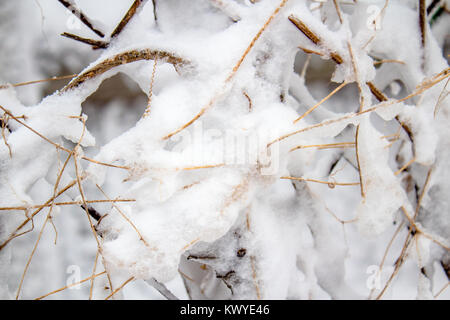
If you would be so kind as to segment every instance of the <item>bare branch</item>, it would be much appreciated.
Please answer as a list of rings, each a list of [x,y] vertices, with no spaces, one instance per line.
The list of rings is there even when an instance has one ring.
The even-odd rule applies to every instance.
[[[112,33],[110,38],[113,38],[119,35],[136,13],[140,6],[146,2],[148,1],[146,0],[135,0],[125,15]]]

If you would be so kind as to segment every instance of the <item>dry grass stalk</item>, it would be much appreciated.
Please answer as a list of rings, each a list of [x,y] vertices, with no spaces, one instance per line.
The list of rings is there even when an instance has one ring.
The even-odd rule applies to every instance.
[[[113,202],[112,203],[113,206],[120,214],[130,225],[132,227],[139,237],[140,241],[142,241],[146,247],[152,248],[150,246],[136,226],[118,206]],[[101,187],[97,184],[96,185],[96,186],[105,197],[109,200],[111,200],[110,199]]]
[[[299,19],[293,15],[290,15],[288,18],[304,35],[316,45],[321,45],[322,43],[321,39]],[[343,63],[343,60],[341,56],[337,53],[332,51],[330,54],[331,59],[335,61],[338,65],[339,64]],[[314,51],[308,50],[311,51],[306,53],[313,53],[321,55],[324,55],[322,54]],[[302,50],[304,50],[303,47]]]
[[[81,37],[77,35],[66,32],[65,32],[60,35],[76,41],[90,45],[94,48],[92,49],[107,48],[109,45],[109,43],[104,41],[95,40],[87,38]]]
[[[301,116],[295,120],[294,119],[294,124],[296,123],[305,117],[313,111],[322,104],[329,99],[335,94],[348,84],[347,82],[344,82],[341,84],[336,88],[329,94],[315,105],[308,110]]]
[[[321,149],[338,148],[350,148],[355,147],[356,143],[354,142],[342,142],[338,143],[323,144],[313,145],[300,145],[290,149],[290,152],[300,149],[313,148]]]
[[[398,170],[394,173],[394,175],[398,175],[405,170],[412,164],[415,162],[415,157],[414,157],[406,163]]]
[[[343,23],[343,19],[340,7],[338,3],[338,0],[333,0],[334,5],[340,22],[341,24]]]
[[[119,35],[136,13],[138,9],[143,3],[147,2],[147,0],[135,0],[121,21],[114,30],[111,35],[111,39]]]
[[[372,113],[378,109],[387,107],[403,102],[421,94],[435,85],[449,77],[450,73],[446,69],[431,80],[427,81],[428,82],[422,84],[412,93],[403,98],[397,100],[393,100],[387,101],[366,109],[362,111],[346,115],[342,117],[334,119],[327,120],[317,124],[306,127],[284,135],[268,143],[267,147],[270,147],[272,144],[280,142],[294,135],[298,134],[317,128],[330,125],[366,114]]]
[[[242,55],[226,79],[224,85],[230,81],[231,81],[234,76],[251,50],[254,46],[256,42],[267,28],[268,26],[279,12],[286,4],[288,0],[282,0],[280,4],[277,7],[263,26],[254,37],[251,42]],[[218,94],[215,94],[210,100],[207,105],[202,108],[198,114],[194,116],[191,120],[176,130],[163,137],[163,140],[166,140],[188,127],[197,120],[210,108],[214,105],[218,97]]]
[[[243,94],[248,101],[248,108],[250,113],[252,110],[253,104],[252,106],[252,101],[250,97],[245,90],[244,92],[243,90]]]
[[[97,266],[99,255],[100,251],[98,250],[97,250],[92,273],[90,287],[89,296],[89,300],[92,300],[94,286],[94,282],[95,278],[94,277]]]
[[[294,180],[299,181],[312,182],[316,183],[325,184],[329,186],[330,188],[334,188],[336,186],[356,186],[361,184],[358,182],[345,183],[332,181],[326,181],[314,179],[307,178],[301,177],[295,177],[283,176],[279,178],[281,179]]]
[[[150,113],[151,107],[151,102],[153,94],[153,89],[155,76],[156,72],[157,60],[158,60],[156,56],[155,58],[152,72],[151,79],[149,93],[148,102],[147,107],[143,115],[143,118],[147,117]]]
[[[4,143],[8,149],[10,158],[12,158],[12,150],[7,140],[5,131],[7,130],[9,131],[7,124],[8,122],[8,115],[6,114],[4,114],[1,120],[1,133]]]
[[[42,209],[50,204],[54,199],[58,198],[58,197],[76,184],[76,180],[73,180],[72,182],[67,185],[56,194],[56,196],[51,197],[49,200],[36,210],[30,215],[27,215],[27,217],[16,229],[1,245],[0,243],[0,250],[2,250],[9,242],[15,238],[20,236],[30,231],[28,231],[19,234],[18,232],[25,227],[28,223],[28,222],[33,221],[34,216],[36,216]]]
[[[50,208],[45,220],[42,226],[37,239],[30,255],[27,261],[23,272],[21,278],[17,291],[15,299],[18,300],[21,291],[25,276],[30,265],[33,257],[37,248],[39,244],[45,227],[51,216],[52,211],[54,206],[50,206]],[[57,176],[57,178],[54,187],[53,194],[53,198],[52,202],[53,202],[58,192],[57,191],[62,175],[72,155],[73,154],[69,154],[66,159],[62,167]]]
[[[389,99],[370,81],[366,83],[368,86],[371,92],[378,101],[381,102],[387,101]]]
[[[71,11],[74,16],[75,16],[92,31],[102,38],[105,36],[103,32],[101,32],[98,28],[94,27],[93,23],[90,20],[76,5],[72,0],[58,0],[61,4]]]

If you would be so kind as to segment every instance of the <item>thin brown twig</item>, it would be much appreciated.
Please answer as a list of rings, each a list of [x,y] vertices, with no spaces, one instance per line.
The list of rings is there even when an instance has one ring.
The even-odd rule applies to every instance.
[[[434,109],[434,117],[436,118],[437,115],[440,109],[440,106],[442,103],[446,98],[449,94],[449,91],[447,90],[446,89],[450,81],[450,78],[449,78],[446,83],[442,91],[439,96]]]
[[[416,158],[414,157],[406,163],[398,170],[394,173],[394,175],[398,175],[405,170],[412,164],[415,162]]]
[[[47,223],[48,222],[52,212],[54,206],[50,206],[50,208],[45,220],[40,231],[37,239],[30,255],[28,259],[23,272],[21,278],[17,291],[15,299],[18,300],[27,271],[31,263],[32,259],[39,244],[44,230]],[[53,189],[53,199],[56,199],[55,198],[60,181],[64,171],[72,155],[73,154],[69,154],[66,159],[59,173],[58,173],[56,181]]]
[[[321,39],[305,24],[299,19],[293,15],[290,15],[288,18],[304,35],[316,45],[321,45],[322,43]],[[331,58],[332,59],[338,64],[344,63],[343,62],[343,60],[341,56],[337,53],[333,51],[332,50],[329,54]],[[311,52],[308,53],[317,53],[313,51]]]
[[[402,229],[405,223],[403,220],[396,230],[390,240],[386,248],[381,261],[379,265],[379,272],[381,272],[384,266],[385,261],[394,241]],[[370,293],[369,296],[369,298],[370,300],[375,290],[375,288],[373,288]]]
[[[344,81],[342,84],[341,84],[325,97],[320,101],[314,105],[314,106],[309,109],[302,115],[295,120],[294,119],[294,124],[296,123],[305,117],[313,111],[322,104],[329,99],[344,87],[348,84],[348,83]]]
[[[101,245],[99,240],[97,236],[97,232],[95,228],[91,219],[91,213],[89,212],[89,208],[86,202],[86,198],[83,189],[81,176],[85,176],[82,173],[82,168],[79,166],[77,158],[78,156],[78,149],[80,148],[81,142],[84,136],[86,128],[86,123],[85,119],[82,119],[83,125],[83,129],[78,142],[72,151],[77,184],[78,188],[83,204],[83,208],[86,213],[92,233],[97,244],[97,250],[101,252]]]
[[[8,142],[7,141],[6,134],[5,132],[7,128],[8,115],[6,114],[4,114],[1,120],[1,133],[4,143],[8,149],[10,158],[12,158],[12,150]]]
[[[421,41],[423,49],[425,48],[426,40],[426,26],[427,22],[426,17],[427,17],[426,12],[426,0],[419,0],[419,21],[421,36]]]
[[[282,0],[262,27],[258,32],[253,38],[251,42],[242,55],[229,74],[225,81],[224,85],[231,81],[234,76],[255,44],[262,34],[267,28],[272,21],[279,12],[286,4],[290,0]],[[218,98],[218,94],[215,94],[206,105],[201,109],[199,113],[195,115],[192,119],[174,131],[163,137],[163,140],[166,140],[170,138],[188,127],[202,116],[207,110],[213,106]]]
[[[73,150],[68,149],[53,141],[43,135],[19,119],[19,117],[14,116],[10,111],[0,105],[0,109],[1,109],[13,119],[34,133],[40,137],[44,140],[53,145],[58,149],[60,149],[67,152],[68,153],[73,153]],[[106,163],[95,160],[85,156],[81,156],[80,158],[87,161],[101,165],[128,170],[130,169],[129,167],[111,164]]]
[[[97,250],[95,259],[94,263],[94,267],[93,267],[91,280],[89,294],[89,300],[92,300],[93,295],[94,283],[95,278],[93,277],[97,268],[97,264],[99,256],[99,250]]]
[[[65,87],[61,90],[60,94],[66,92],[79,86],[88,80],[96,77],[112,69],[121,65],[143,60],[153,60],[157,59],[174,65],[176,68],[190,63],[188,61],[172,53],[158,50],[153,50],[148,48],[146,49],[135,49],[123,52],[106,59],[78,75],[78,77],[74,79]]]
[[[261,300],[262,299],[260,289],[258,283],[256,267],[255,257],[251,255],[250,260],[251,262],[252,276],[255,288],[257,299],[257,300]]]
[[[448,282],[447,283],[447,284],[442,287],[444,288],[442,288],[434,295],[434,299],[437,299],[450,285],[450,281]]]
[[[61,36],[77,41],[82,43],[87,44],[93,47],[93,49],[97,49],[102,48],[104,49],[108,47],[110,43],[103,41],[90,39],[88,38],[81,37],[77,35],[66,32],[65,32],[61,34]]]
[[[74,16],[75,16],[91,30],[95,33],[102,38],[105,36],[103,32],[101,32],[98,28],[94,27],[93,23],[91,21],[76,5],[72,0],[58,0],[61,4],[71,11]]]
[[[45,204],[41,206],[29,216],[27,214],[27,217],[16,229],[0,246],[0,250],[2,250],[9,242],[15,238],[20,236],[30,231],[27,231],[23,233],[18,234],[18,233],[24,226],[28,224],[29,221],[33,221],[34,216],[38,214],[41,210],[49,204],[55,199],[72,187],[76,184],[76,180],[73,180],[72,182],[67,185],[57,193],[56,197],[51,197]]]
[[[153,89],[156,71],[157,61],[157,57],[155,57],[152,73],[151,78],[149,93],[147,107],[143,115],[143,118],[147,117],[150,113],[151,108],[151,104],[153,93]]]
[[[407,254],[407,249],[409,245],[411,238],[411,234],[410,231],[407,235],[400,254],[395,264],[394,270],[387,281],[385,285],[381,291],[376,298],[376,300],[380,300],[383,296],[387,290],[393,280],[398,273],[404,261]]]
[[[71,79],[77,76],[77,74],[70,74],[72,75],[58,76],[52,77],[52,78],[37,80],[30,81],[18,83],[10,85],[0,85],[0,89],[5,89],[11,86],[13,87],[17,87],[40,83],[54,81],[60,80]]]
[[[446,69],[437,76],[433,77],[433,79],[429,81],[423,83],[412,93],[403,98],[396,100],[392,100],[381,103],[372,107],[359,112],[349,114],[338,118],[327,120],[317,124],[306,127],[284,135],[268,143],[267,147],[270,147],[272,144],[277,143],[294,135],[308,131],[317,128],[333,124],[366,114],[371,113],[379,109],[397,104],[403,102],[421,94],[433,86],[450,76],[450,72],[444,72],[449,69]]]
[[[362,87],[360,80],[358,67],[357,62],[354,55],[351,43],[348,40],[347,44],[350,56],[355,77],[355,81],[357,84],[360,97],[360,101],[359,112],[363,111],[365,102]]]
[[[81,205],[84,203],[81,201],[67,201],[65,202],[58,202],[42,204],[30,206],[26,206],[6,207],[0,207],[0,211],[8,211],[21,210],[25,211],[25,210],[41,208],[53,206],[58,206],[77,205]],[[86,203],[101,203],[122,202],[132,202],[137,201],[134,199],[114,199],[110,200],[87,200]]]
[[[360,184],[360,192],[363,199],[365,198],[365,192],[363,180],[363,176],[361,168],[359,153],[359,133],[360,125],[358,125],[356,129],[355,140],[355,151],[358,169]]]
[[[405,65],[406,63],[404,61],[393,59],[380,59],[382,60],[374,61],[373,64],[376,65],[382,64],[385,63],[397,63]]]
[[[388,100],[388,98],[370,81],[366,83],[374,97],[380,102],[383,102]]]
[[[419,213],[422,200],[426,193],[426,190],[430,181],[431,175],[433,171],[433,167],[432,167],[428,170],[427,174],[421,193],[418,199],[414,215],[414,222],[417,218]]]

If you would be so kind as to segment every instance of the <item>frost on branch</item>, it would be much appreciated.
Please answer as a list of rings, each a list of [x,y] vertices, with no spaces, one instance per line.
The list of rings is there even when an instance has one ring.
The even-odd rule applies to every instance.
[[[433,298],[448,281],[450,235],[448,195],[450,191],[449,175],[448,82],[450,74],[444,48],[449,22],[445,1],[423,16],[423,1],[337,1],[271,0],[251,1],[181,0],[131,1],[121,20],[110,26],[88,18],[82,7],[77,7],[78,18],[100,39],[65,33],[78,46],[92,46],[97,57],[59,90],[28,107],[12,83],[0,86],[2,137],[0,145],[0,295],[7,297],[42,295],[57,288],[27,288],[34,257],[42,237],[64,238],[66,233],[97,252],[87,279],[90,298],[117,298],[130,286],[144,280],[168,299],[181,295],[194,299],[264,299]],[[114,126],[127,120],[116,115],[90,122],[85,114],[88,101],[102,90],[104,84],[120,75],[126,75],[147,97],[139,113],[122,100],[101,107],[110,110],[117,108],[136,113],[136,121],[117,135]],[[2,266],[15,256],[10,252],[25,237],[29,243],[19,272],[11,271],[15,284],[2,279],[8,271]],[[83,214],[83,237],[67,227],[65,211],[78,217]],[[367,281],[366,269],[377,266],[376,282]],[[408,278],[407,284],[395,282],[399,276]],[[72,1],[60,1],[65,7],[72,8]],[[409,285],[418,288],[412,297]],[[164,284],[176,288],[173,294]]]

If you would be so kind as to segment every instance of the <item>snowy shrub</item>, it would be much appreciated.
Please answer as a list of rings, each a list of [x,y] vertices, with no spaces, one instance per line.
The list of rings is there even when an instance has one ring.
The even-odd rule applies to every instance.
[[[220,299],[365,299],[446,297],[450,267],[450,138],[448,100],[448,1],[388,0],[259,0],[196,0],[76,1],[36,1],[34,8],[2,2],[0,6],[2,37],[0,107],[2,138],[0,142],[0,297],[5,298],[36,298],[61,287],[65,298],[162,298],[139,284],[146,283],[167,298]],[[23,88],[9,83],[68,71],[76,74],[68,84],[37,102],[42,94],[36,86]],[[125,80],[108,94],[120,94],[128,84],[133,96],[146,95],[146,99],[114,99],[102,102],[102,85],[120,76]],[[40,15],[34,30],[27,29],[18,12]],[[17,31],[8,30],[8,18],[22,25]],[[46,23],[46,45],[36,43]],[[55,38],[58,29],[69,28],[64,40]],[[95,95],[100,101],[94,111],[87,106]],[[76,286],[86,284],[80,292],[65,290]]]

